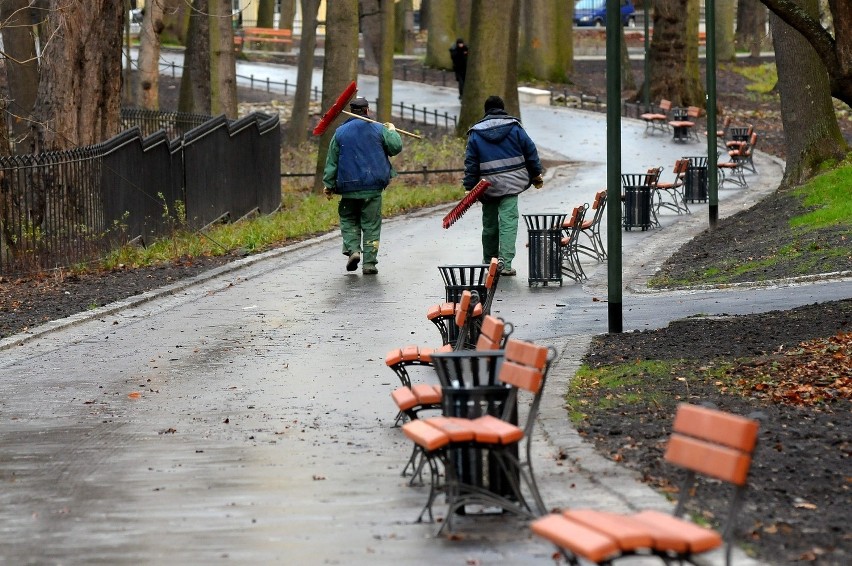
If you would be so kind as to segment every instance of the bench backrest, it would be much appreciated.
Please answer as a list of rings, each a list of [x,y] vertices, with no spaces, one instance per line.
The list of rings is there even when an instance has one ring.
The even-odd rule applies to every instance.
[[[745,486],[752,458],[757,441],[758,425],[757,421],[709,408],[686,404],[682,404],[678,409],[673,426],[673,431],[665,453],[665,460],[686,469],[740,486]]]
[[[509,398],[504,405],[503,420],[509,420],[514,409],[518,391],[524,391],[533,395],[526,417],[526,423],[524,427],[525,435],[529,442],[538,410],[549,367],[555,356],[555,349],[516,339],[508,339],[504,351],[504,359],[498,375],[499,381],[512,387]]]
[[[668,113],[671,110],[672,106],[672,102],[666,99],[661,99],[660,104],[659,102],[659,107],[664,113]]]
[[[511,332],[512,325],[505,322],[501,319],[488,314],[483,317],[479,335],[476,342],[475,349],[482,351],[503,349],[505,340]]]
[[[695,106],[689,106],[687,109],[687,116],[690,118],[696,118],[700,117],[700,108]]]

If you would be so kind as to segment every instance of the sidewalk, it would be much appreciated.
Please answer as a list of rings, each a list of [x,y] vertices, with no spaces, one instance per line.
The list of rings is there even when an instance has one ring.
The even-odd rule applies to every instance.
[[[510,516],[461,518],[458,538],[433,538],[437,525],[413,522],[426,497],[426,488],[411,487],[399,476],[410,446],[393,423],[395,411],[389,395],[397,380],[383,362],[385,351],[408,343],[434,345],[439,337],[423,315],[427,306],[444,298],[437,265],[479,262],[479,209],[473,209],[448,231],[439,226],[447,207],[439,207],[385,222],[378,277],[346,274],[336,232],[246,259],[121,305],[112,305],[36,331],[25,342],[16,337],[0,342],[0,438],[3,448],[0,470],[6,488],[0,493],[0,561],[10,563],[209,564],[213,563],[358,564],[550,564],[553,548],[530,535],[525,522]],[[515,325],[515,337],[555,346],[560,353],[548,384],[536,443],[536,472],[547,506],[587,506],[617,510],[641,507],[668,508],[669,503],[623,469],[601,457],[570,428],[562,405],[563,393],[593,335],[606,332],[606,265],[583,263],[590,281],[542,288],[528,286],[523,228],[518,238],[517,278],[502,278],[492,311]],[[557,212],[591,199],[605,177],[603,114],[544,107],[523,107],[523,122],[544,154],[568,160],[573,164],[549,171],[544,189],[523,194],[521,212]],[[690,314],[742,313],[814,302],[814,289],[773,289],[719,293],[625,294],[625,331],[661,326]],[[691,217],[662,216],[662,229],[623,234],[624,282],[638,287],[670,251],[706,227],[706,208],[696,205]],[[685,151],[699,152],[699,144],[674,146],[668,136],[643,136],[644,124],[628,120],[623,123],[623,170],[670,164]],[[782,168],[765,156],[758,156],[759,176],[751,178],[751,189],[719,192],[721,218],[775,189]],[[455,89],[402,84],[399,88],[437,104],[457,104]],[[413,379],[436,380],[425,367]],[[358,81],[368,89],[369,76]]]

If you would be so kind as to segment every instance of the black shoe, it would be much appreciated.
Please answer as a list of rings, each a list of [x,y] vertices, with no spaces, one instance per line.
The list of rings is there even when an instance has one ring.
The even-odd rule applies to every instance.
[[[357,270],[361,257],[360,253],[356,251],[351,253],[348,258],[346,265],[346,270],[351,272]]]

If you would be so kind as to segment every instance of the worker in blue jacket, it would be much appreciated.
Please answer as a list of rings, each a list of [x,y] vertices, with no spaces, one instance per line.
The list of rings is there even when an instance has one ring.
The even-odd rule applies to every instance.
[[[519,215],[517,196],[532,185],[541,189],[543,170],[536,147],[517,118],[507,115],[503,99],[494,95],[488,97],[484,104],[485,116],[469,129],[465,158],[465,173],[463,184],[466,191],[471,190],[482,178],[492,183],[479,200],[482,205],[482,231],[483,263],[490,263],[492,257],[497,257],[503,264],[502,275],[513,276],[517,274],[512,265],[515,254]]]
[[[363,254],[362,274],[371,275],[379,273],[376,266],[380,239],[382,216],[382,192],[396,174],[388,158],[399,154],[402,149],[402,139],[392,123],[381,124],[351,117],[335,131],[329,146],[323,179],[324,191],[329,198],[336,193],[342,196],[338,207],[343,245],[343,254],[347,256],[346,271],[356,271]],[[355,97],[350,104],[351,113],[369,117],[369,103],[364,97]]]

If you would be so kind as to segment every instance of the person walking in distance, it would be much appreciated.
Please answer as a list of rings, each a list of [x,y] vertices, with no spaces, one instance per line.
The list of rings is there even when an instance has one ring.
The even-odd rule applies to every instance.
[[[483,178],[492,184],[479,199],[482,205],[482,231],[483,263],[488,263],[496,256],[503,264],[501,275],[515,276],[517,271],[511,267],[515,255],[519,216],[518,207],[518,195],[533,185],[537,188],[543,187],[543,170],[535,144],[528,135],[517,118],[507,115],[503,99],[493,94],[487,98],[484,104],[485,116],[469,129],[465,155],[465,173],[462,186],[469,192]]]
[[[458,38],[454,46],[449,49],[451,56],[454,74],[458,83],[459,99],[462,98],[466,73],[466,69],[469,49],[462,38]]]
[[[346,271],[356,271],[363,255],[363,275],[377,274],[378,253],[381,229],[382,192],[396,174],[388,157],[398,155],[403,148],[401,138],[392,123],[379,124],[351,117],[336,130],[330,143],[323,178],[324,192],[329,200],[334,193],[342,195],[338,207],[343,245],[343,254],[347,256]],[[356,97],[350,103],[351,113],[369,117],[369,103],[364,97]]]

